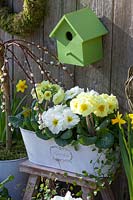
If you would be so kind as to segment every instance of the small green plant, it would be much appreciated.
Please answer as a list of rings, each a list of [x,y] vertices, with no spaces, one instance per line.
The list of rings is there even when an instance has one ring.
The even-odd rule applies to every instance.
[[[39,186],[39,187],[36,188],[36,194],[33,198],[32,196],[32,200],[51,200],[55,195],[59,195],[63,197],[64,196],[65,196],[67,191],[71,191],[75,197],[81,197],[82,195],[81,187],[79,186],[77,186],[76,182],[73,182],[73,184],[58,181],[58,180],[45,179],[41,178],[41,182]]]
[[[39,188],[37,188],[37,192],[36,196],[31,199],[34,200],[43,200],[43,199],[47,200],[51,200],[51,199],[55,194],[56,196],[56,190],[54,182],[48,179],[47,178],[44,182],[42,177],[41,184],[40,183]]]
[[[12,176],[7,177],[4,181],[3,180],[0,184],[0,200],[13,200],[9,195],[8,190],[5,186],[5,184],[13,180],[15,178]]]

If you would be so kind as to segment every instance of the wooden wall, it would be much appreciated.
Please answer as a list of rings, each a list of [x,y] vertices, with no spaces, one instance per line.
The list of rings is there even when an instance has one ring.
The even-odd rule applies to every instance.
[[[74,73],[73,80],[70,82],[68,78],[59,70],[51,69],[53,73],[57,75],[61,80],[65,82],[68,88],[71,86],[76,85],[83,87],[97,90],[99,92],[112,93],[118,97],[120,104],[122,110],[127,110],[128,108],[125,96],[124,85],[127,75],[128,68],[133,64],[133,1],[131,0],[48,0],[48,9],[47,15],[44,19],[38,31],[25,40],[33,41],[37,44],[43,45],[48,47],[52,52],[56,52],[56,47],[54,39],[49,39],[49,34],[63,14],[72,11],[82,8],[87,6],[92,8],[95,12],[101,19],[109,31],[109,34],[105,36],[103,40],[104,50],[104,59],[100,62],[94,65],[82,68],[75,66],[68,66],[69,70]],[[127,194],[127,190],[124,176],[121,176],[120,180],[116,184],[114,188],[114,192],[117,200],[128,200]],[[21,0],[9,0],[10,6],[13,6],[13,9],[18,12],[22,9],[23,1]],[[19,69],[15,70],[15,66],[12,59],[12,70],[13,76],[17,77],[22,78],[23,76]],[[5,41],[12,38],[12,36],[0,30],[0,39]],[[36,76],[38,81],[40,79],[40,75],[38,71],[36,71]],[[18,57],[24,62],[20,51]],[[14,49],[17,55],[19,53]]]

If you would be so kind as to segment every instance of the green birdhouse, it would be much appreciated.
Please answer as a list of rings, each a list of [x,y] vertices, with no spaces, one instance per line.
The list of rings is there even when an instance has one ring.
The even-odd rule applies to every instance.
[[[57,40],[58,58],[61,63],[71,64],[80,66],[84,66],[90,64],[91,64],[103,58],[102,36],[106,34],[107,34],[107,30],[92,10],[88,8],[85,8],[80,10],[66,14],[63,16],[52,32],[51,31],[50,37],[56,38]]]

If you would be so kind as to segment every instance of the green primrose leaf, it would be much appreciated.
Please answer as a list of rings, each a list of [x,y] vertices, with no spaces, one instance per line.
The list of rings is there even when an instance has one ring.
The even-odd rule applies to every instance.
[[[65,140],[58,137],[59,138],[55,138],[55,141],[59,146],[63,147],[71,143],[72,141],[72,139],[68,139],[66,140],[65,138]]]
[[[64,134],[61,135],[61,139],[66,139],[64,140],[70,139],[73,135],[72,130],[68,130],[62,133]]]
[[[78,124],[77,127],[77,133],[80,135],[88,136],[88,131],[84,129],[81,125],[82,124]]]
[[[105,119],[96,129],[96,131],[100,131],[102,129],[107,128],[108,124],[109,126],[110,120],[111,119]]]
[[[54,134],[47,128],[45,128],[45,133],[48,137],[53,138],[59,137],[60,134]]]
[[[51,137],[46,134],[45,135],[45,131],[44,133],[40,131],[36,131],[36,135],[40,138],[46,140],[48,140],[52,138],[53,137]]]
[[[95,144],[96,140],[97,140],[97,136],[89,137],[83,136],[85,135],[80,135],[78,139],[78,140],[80,143],[80,144],[88,146],[86,145],[90,145]]]
[[[98,148],[104,148],[104,149],[112,147],[112,146],[114,143],[114,136],[110,133],[108,133],[104,135],[103,136],[98,138],[95,144]]]

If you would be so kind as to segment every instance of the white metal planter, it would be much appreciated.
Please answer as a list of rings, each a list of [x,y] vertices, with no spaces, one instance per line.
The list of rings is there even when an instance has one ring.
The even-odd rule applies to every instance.
[[[58,146],[55,142],[54,139],[46,140],[41,139],[37,137],[35,133],[31,131],[23,129],[21,129],[22,136],[25,144],[29,160],[33,163],[54,168],[61,169],[66,171],[73,172],[78,174],[82,174],[82,171],[85,171],[89,173],[89,174],[98,175],[97,172],[100,168],[101,170],[102,176],[107,176],[110,169],[113,171],[116,167],[116,163],[111,163],[110,165],[106,165],[104,164],[106,161],[105,150],[100,153],[98,153],[98,148],[97,148],[93,145],[89,146],[79,145],[79,149],[80,150],[76,151],[73,146],[69,145],[62,147]],[[118,155],[116,152],[116,161],[118,161]]]

